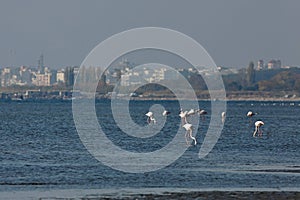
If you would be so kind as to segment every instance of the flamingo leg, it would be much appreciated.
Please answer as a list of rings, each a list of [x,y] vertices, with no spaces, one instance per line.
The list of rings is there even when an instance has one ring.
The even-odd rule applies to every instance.
[[[186,144],[189,145],[188,138],[188,133],[189,135],[188,131],[186,131],[185,136]]]
[[[225,121],[225,117],[222,117],[222,122],[224,125]]]
[[[263,130],[259,129],[259,134],[260,138],[262,135],[262,131]]]
[[[153,124],[156,124],[156,121],[154,117],[151,121],[153,121]]]

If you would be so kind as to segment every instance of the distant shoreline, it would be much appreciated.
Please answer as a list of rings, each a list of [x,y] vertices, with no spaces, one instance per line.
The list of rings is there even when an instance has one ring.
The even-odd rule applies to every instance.
[[[153,93],[145,95],[132,96],[128,95],[116,95],[114,96],[106,94],[92,93],[87,93],[83,94],[77,93],[73,94],[72,91],[60,92],[56,91],[51,93],[43,92],[36,92],[36,94],[28,95],[17,95],[13,93],[3,93],[0,97],[0,101],[15,101],[19,102],[26,101],[55,100],[68,101],[75,99],[84,99],[109,100],[113,98],[123,100],[149,101],[151,100],[162,101],[166,100],[166,101],[189,100],[194,100],[193,98],[189,98],[189,96],[178,98],[174,95],[169,95],[158,93]],[[210,94],[208,91],[204,91],[204,92],[196,94],[197,101],[263,101],[277,101],[296,102],[300,101],[300,95],[297,93],[288,93],[282,92],[274,94],[275,93],[261,92],[251,92],[247,91],[243,92],[226,92],[226,98],[224,93],[222,99],[211,99],[211,97],[219,97],[218,92],[214,94],[214,93]]]
[[[248,101],[265,102],[300,102],[300,98],[271,98],[273,97],[267,98],[249,98],[241,97],[239,98],[227,98],[223,100],[215,100],[209,99],[197,98],[197,101],[226,101],[228,102],[233,101],[250,102]],[[123,100],[144,101],[192,101],[195,99],[191,99],[185,98],[186,99],[169,98],[162,98],[152,97],[142,98],[132,97],[130,98],[117,98],[117,100]],[[25,102],[44,101],[52,101],[50,100],[56,101],[71,102],[77,98],[72,99],[52,98],[35,98],[33,99],[16,99],[18,100],[10,99],[0,99],[0,102]],[[94,99],[99,101],[103,100],[111,100],[111,98],[96,98]],[[93,99],[91,98],[85,98],[88,99]],[[84,98],[79,98],[82,99],[86,99]]]
[[[280,102],[296,102],[300,101],[300,98],[277,98],[271,97],[267,98],[263,98],[255,97],[257,98],[241,97],[236,97],[234,98],[227,98],[223,100],[212,100],[215,101],[254,101],[265,102],[269,101]],[[163,100],[170,101],[175,101],[179,99],[173,98],[159,98],[155,97],[143,98],[137,97],[139,98],[130,98],[130,100],[145,101],[149,101],[153,100],[154,101],[165,101]],[[212,101],[211,99],[203,98],[197,98],[198,101]],[[184,100],[194,100],[192,99],[181,99]],[[122,99],[121,97],[120,99]]]

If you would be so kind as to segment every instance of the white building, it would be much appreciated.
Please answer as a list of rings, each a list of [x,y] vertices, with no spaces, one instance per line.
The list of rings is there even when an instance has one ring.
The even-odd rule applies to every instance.
[[[12,74],[11,76],[11,72],[10,68],[7,68],[7,67],[3,69],[1,73],[1,86],[6,87],[4,86],[8,86],[10,85],[10,81]]]
[[[56,81],[57,83],[62,82],[60,83],[65,83],[65,78],[64,73],[65,75],[64,70],[59,70],[58,72],[57,70],[56,77]]]
[[[268,67],[268,69],[277,69],[281,68],[281,61],[279,60],[275,60],[273,59],[269,61],[267,65]]]
[[[35,72],[34,77],[32,80],[32,84],[38,86],[50,86],[51,84],[51,73],[44,74],[36,73]]]
[[[261,70],[264,69],[264,61],[263,60],[259,60],[257,64],[257,70]]]

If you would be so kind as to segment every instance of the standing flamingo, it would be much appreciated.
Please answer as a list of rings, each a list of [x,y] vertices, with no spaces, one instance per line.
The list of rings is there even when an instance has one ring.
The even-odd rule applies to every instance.
[[[163,110],[165,111],[161,114],[164,116],[166,116],[170,114],[170,112],[166,110]]]
[[[182,108],[179,114],[180,118],[181,116],[181,121],[182,125],[186,124],[187,122],[187,111],[185,111],[183,112]]]
[[[149,112],[145,114],[148,118],[147,119],[148,124],[153,123],[154,123],[155,125],[156,121],[152,112]]]
[[[196,138],[192,136],[192,131],[193,127],[192,124],[188,123],[184,124],[183,126],[186,130],[185,138],[186,140],[186,144],[189,145],[188,138],[192,138],[190,139],[194,140],[194,145],[198,144],[197,143],[196,139],[194,139]]]
[[[260,121],[256,121],[255,124],[255,130],[253,134],[253,137],[257,136],[256,135],[257,132],[259,136],[262,136],[262,130],[259,128],[264,125],[264,122],[259,120]]]
[[[226,118],[226,112],[222,112],[221,115],[222,119],[222,123],[224,123]]]
[[[190,116],[195,114],[197,112],[193,109],[191,109],[187,112],[187,116]]]
[[[257,113],[255,113],[251,111],[248,111],[247,116],[248,118],[249,116],[249,126],[251,126],[252,122],[251,118],[255,115],[259,114]]]
[[[200,117],[204,120],[205,120],[205,115],[208,114],[207,111],[203,110],[204,109],[201,109],[197,110],[197,111]]]
[[[259,113],[253,113],[252,111],[248,111],[247,116],[247,117],[251,117],[258,114]]]

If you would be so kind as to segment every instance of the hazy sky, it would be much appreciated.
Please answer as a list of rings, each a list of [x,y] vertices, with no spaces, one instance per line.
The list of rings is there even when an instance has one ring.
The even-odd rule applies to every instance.
[[[180,1],[168,0],[128,0],[112,1],[90,0],[84,1],[70,0],[0,0],[0,67],[11,65],[36,65],[39,55],[43,52],[45,65],[56,68],[68,65],[80,65],[87,54],[99,43],[112,35],[125,30],[138,27],[151,26],[170,28],[186,34],[198,41],[208,52],[219,66],[238,67],[247,66],[250,60],[255,61],[262,58],[267,61],[273,58],[282,60],[283,64],[300,66],[300,1],[296,0],[208,0],[204,1],[196,0]]]

